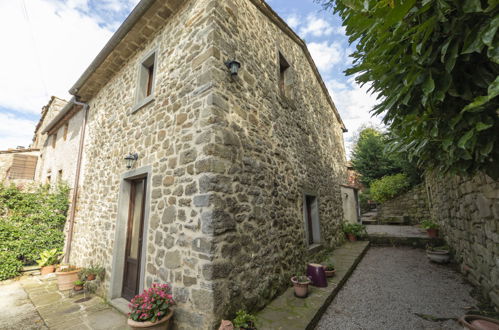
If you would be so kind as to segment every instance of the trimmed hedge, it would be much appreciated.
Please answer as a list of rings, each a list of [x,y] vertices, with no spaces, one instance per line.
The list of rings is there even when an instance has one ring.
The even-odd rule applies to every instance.
[[[372,199],[377,202],[382,203],[393,198],[406,191],[410,186],[409,180],[405,174],[400,173],[394,175],[386,176],[380,179],[375,180],[371,183],[370,190],[370,194]]]
[[[40,186],[32,191],[26,191],[13,185],[7,186],[0,184],[0,280],[16,276],[22,265],[34,264],[42,251],[55,248],[62,250],[64,242],[64,236],[63,232],[69,205],[68,200],[69,188],[63,184],[52,190],[47,186]]]

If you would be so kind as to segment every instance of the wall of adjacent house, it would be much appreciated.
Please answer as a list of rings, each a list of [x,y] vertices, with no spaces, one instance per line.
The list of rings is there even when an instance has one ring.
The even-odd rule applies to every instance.
[[[215,46],[221,53],[223,59],[237,59],[242,65],[238,78],[233,79],[219,62],[213,67],[211,74],[217,87],[212,93],[213,107],[216,122],[213,128],[217,138],[209,147],[211,164],[231,164],[228,168],[203,176],[200,181],[209,194],[213,211],[208,230],[214,236],[212,249],[215,256],[209,270],[218,299],[215,314],[227,317],[241,308],[256,311],[290,286],[291,275],[304,271],[308,262],[315,261],[318,252],[337,246],[344,239],[340,227],[343,215],[340,187],[346,180],[345,152],[341,127],[301,47],[279,28],[249,0],[234,1],[225,0],[216,2],[216,21],[219,26],[214,36]],[[320,233],[320,244],[308,245],[304,205],[304,194],[317,196]],[[280,51],[290,66],[284,75],[285,96],[280,91]]]
[[[430,192],[431,210],[433,216],[441,226],[442,234],[454,252],[457,260],[461,266],[461,270],[471,282],[481,288],[483,294],[487,297],[499,308],[499,182],[492,179],[484,174],[479,174],[471,178],[463,178],[455,176],[440,177],[435,175],[430,175],[425,179]]]
[[[377,220],[381,223],[394,223],[417,224],[426,219],[430,219],[430,212],[428,200],[428,195],[424,184],[419,184],[408,191],[390,200],[380,204],[377,207],[378,211],[377,216]]]
[[[341,191],[343,210],[343,218],[346,222],[353,223],[359,223],[359,212],[360,212],[358,200],[358,195],[357,190],[352,187],[341,186]]]
[[[16,184],[33,184],[39,152],[40,151],[25,150],[27,151],[0,151],[0,183],[9,184],[13,183]]]
[[[80,189],[70,261],[78,265],[102,264],[106,269],[105,292],[109,294],[116,281],[113,265],[121,252],[113,248],[123,243],[118,233],[120,215],[127,207],[120,204],[120,188],[124,183],[122,176],[130,173],[125,166],[124,157],[130,153],[138,153],[139,157],[132,170],[150,168],[148,215],[144,220],[146,228],[145,239],[146,252],[142,261],[145,268],[144,287],[150,287],[153,282],[170,283],[176,303],[174,319],[177,327],[184,329],[207,329],[218,322],[213,313],[215,301],[210,264],[214,257],[210,248],[212,236],[204,229],[212,211],[212,197],[206,194],[210,188],[204,177],[206,172],[225,172],[230,170],[230,163],[224,159],[213,163],[210,153],[218,138],[211,127],[218,119],[211,110],[213,102],[211,70],[214,65],[224,67],[220,52],[213,48],[214,28],[212,13],[217,1],[211,0],[185,1],[177,11],[163,10],[171,1],[159,1],[157,13],[165,17],[164,26],[157,34],[151,35],[148,28],[139,27],[127,40],[143,45],[93,98],[89,101],[88,133],[85,142],[85,176]],[[154,100],[134,112],[139,70],[143,58],[153,50],[157,50],[156,76],[154,86]]]
[[[66,129],[64,123],[57,129],[56,134],[52,134],[46,138],[40,154],[39,167],[39,173],[37,179],[41,184],[49,183],[53,185],[64,182],[73,188],[74,184],[78,154],[80,137],[84,115],[84,111],[80,110],[67,121],[67,132],[66,137],[64,133]],[[56,142],[54,147],[53,140],[56,135]]]

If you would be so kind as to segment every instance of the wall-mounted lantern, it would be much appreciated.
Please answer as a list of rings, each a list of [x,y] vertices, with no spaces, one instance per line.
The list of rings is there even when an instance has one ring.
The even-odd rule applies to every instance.
[[[131,153],[124,158],[126,163],[126,167],[127,169],[131,169],[136,161],[138,160],[138,154],[136,153]]]
[[[241,67],[241,63],[235,60],[230,60],[232,61],[227,61],[225,64],[230,71],[232,77],[234,77],[238,75],[238,72]]]

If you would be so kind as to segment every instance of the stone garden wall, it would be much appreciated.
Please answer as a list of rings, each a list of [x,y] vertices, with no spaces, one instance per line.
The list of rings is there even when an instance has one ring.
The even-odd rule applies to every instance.
[[[439,223],[443,234],[446,240],[455,253],[455,257],[461,265],[461,269],[470,281],[481,288],[483,293],[499,308],[499,181],[495,181],[483,173],[472,178],[448,177],[440,178],[434,175],[428,176],[426,180],[431,198],[431,211],[433,216]]]
[[[428,202],[428,196],[424,184],[421,184],[414,187],[409,191],[391,200],[385,202],[378,206],[378,211],[377,218],[380,223],[399,223],[403,222],[407,224],[419,224],[422,220],[430,218],[430,212]]]

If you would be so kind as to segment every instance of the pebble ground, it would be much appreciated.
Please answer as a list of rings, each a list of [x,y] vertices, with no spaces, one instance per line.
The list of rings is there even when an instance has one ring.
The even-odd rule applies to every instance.
[[[321,319],[316,329],[324,330],[329,329],[353,330],[360,329],[392,329],[396,330],[409,329],[462,329],[455,319],[465,314],[467,310],[477,305],[477,301],[469,295],[473,287],[464,282],[462,275],[455,271],[451,266],[434,264],[428,261],[424,250],[401,247],[396,248],[388,247],[371,247],[346,284],[335,298]]]

